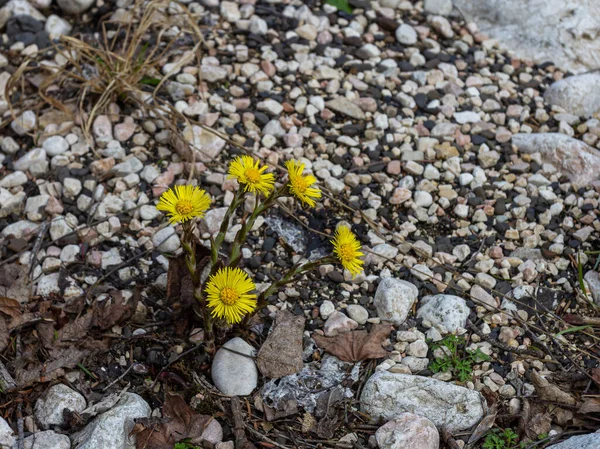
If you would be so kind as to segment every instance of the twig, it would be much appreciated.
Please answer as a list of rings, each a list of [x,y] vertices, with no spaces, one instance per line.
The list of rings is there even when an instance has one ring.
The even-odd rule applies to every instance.
[[[10,374],[1,360],[0,361],[0,389],[2,393],[6,393],[18,387],[17,386],[15,381]]]
[[[244,424],[245,428],[251,433],[261,440],[273,445],[274,446],[281,449],[292,449],[287,446],[281,444],[267,437],[247,424]]]
[[[162,373],[166,370],[172,365],[188,355],[193,352],[203,347],[203,343],[201,343],[184,352],[177,357],[166,365],[160,370],[151,386],[147,390],[152,390],[158,381]]]
[[[107,390],[125,377],[133,367],[133,363],[131,363],[127,370],[112,382],[108,385],[102,390],[103,392]]]
[[[23,424],[22,403],[22,398],[19,398],[17,404],[17,428],[18,432],[17,449],[24,449],[24,428]]]
[[[237,449],[257,449],[254,445],[248,441],[244,429],[244,418],[243,418],[241,405],[239,397],[233,396],[230,402],[231,402],[230,406],[234,424],[234,428],[235,444]]]
[[[440,434],[441,434],[442,439],[447,445],[450,449],[460,449],[460,447],[457,443],[456,441],[446,428],[447,427],[442,427]]]

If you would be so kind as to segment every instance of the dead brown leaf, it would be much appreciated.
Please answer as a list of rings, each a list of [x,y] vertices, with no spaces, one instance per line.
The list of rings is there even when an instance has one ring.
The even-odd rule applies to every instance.
[[[333,337],[327,337],[319,335],[314,335],[314,340],[319,347],[343,361],[350,362],[356,362],[368,359],[375,359],[387,356],[390,353],[382,347],[382,343],[389,335],[394,326],[389,325],[375,324],[370,333],[364,330],[358,331],[351,331],[340,334]]]
[[[546,379],[539,375],[537,372],[533,371],[531,377],[536,391],[540,399],[565,405],[573,406],[577,404],[577,400],[570,394],[562,390],[557,386],[551,383]]]
[[[596,413],[600,413],[600,398],[586,398],[581,406],[578,411],[582,414]]]
[[[58,349],[50,350],[48,354],[48,361],[44,363],[31,363],[22,369],[16,370],[17,376],[16,381],[20,389],[37,382],[49,382],[63,375],[64,371],[63,368],[72,368],[82,361],[84,357],[88,355],[90,351],[81,350],[73,347],[62,349]]]
[[[133,433],[137,434],[136,445],[136,449],[172,449],[175,444],[181,440],[188,439],[191,444],[201,445],[202,440],[202,436],[205,430],[213,418],[207,415],[201,415],[191,409],[181,396],[172,394],[167,394],[163,409],[163,414],[167,419],[154,424],[139,422],[134,429]]]
[[[21,316],[20,303],[14,299],[4,296],[0,296],[0,312],[1,312],[13,318],[17,318]]]
[[[303,347],[302,342],[305,320],[303,316],[296,316],[288,311],[280,311],[277,315],[271,332],[265,341],[258,353],[256,362],[261,373],[267,377],[272,378],[278,378],[293,374],[301,370],[303,366],[302,353]]]
[[[497,414],[497,404],[494,404],[488,411],[488,413],[480,422],[475,429],[468,441],[467,446],[473,445],[474,444],[486,435],[493,426],[495,422]]]
[[[30,291],[30,284],[28,277],[28,267],[21,265],[15,263],[4,266],[0,269],[0,295],[15,299],[20,303],[25,303],[29,301]]]
[[[0,352],[4,350],[8,345],[9,341],[9,333],[7,325],[5,320],[4,317],[0,316]]]
[[[600,368],[592,368],[591,371],[591,375],[595,383],[599,386],[600,386]]]
[[[109,301],[104,301],[96,304],[93,310],[93,316],[92,325],[98,327],[103,330],[108,329],[129,319],[135,311],[137,305],[137,301],[135,295],[130,299],[126,303],[120,291],[116,290],[111,290],[110,294],[113,300]]]
[[[91,327],[94,316],[94,312],[90,310],[85,315],[81,316],[66,324],[63,328],[58,331],[58,341],[66,343],[76,341],[80,341],[84,339],[88,333]]]

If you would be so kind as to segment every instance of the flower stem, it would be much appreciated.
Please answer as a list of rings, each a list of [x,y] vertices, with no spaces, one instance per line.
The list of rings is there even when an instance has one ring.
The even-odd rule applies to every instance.
[[[229,224],[231,218],[236,209],[241,205],[244,199],[245,192],[242,188],[238,188],[231,203],[226,212],[218,233],[211,246],[211,273],[215,265],[217,264],[219,251],[225,237]]]

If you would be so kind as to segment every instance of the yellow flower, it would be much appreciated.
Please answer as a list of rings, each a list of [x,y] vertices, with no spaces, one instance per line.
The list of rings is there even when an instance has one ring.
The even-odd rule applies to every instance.
[[[172,224],[179,222],[184,222],[192,219],[196,217],[203,217],[206,211],[210,206],[211,200],[207,193],[202,189],[198,187],[190,185],[177,185],[162,194],[157,205],[157,209],[165,212],[170,216],[169,219]]]
[[[316,182],[316,178],[311,175],[302,175],[305,165],[297,161],[285,161],[285,165],[288,171],[289,179],[288,187],[291,193],[303,203],[313,208],[317,204],[312,198],[321,198],[321,191],[317,188],[311,186]]]
[[[247,293],[255,289],[255,284],[244,271],[239,268],[226,267],[219,270],[210,277],[206,289],[208,306],[212,309],[211,313],[213,317],[220,318],[224,317],[228,324],[232,324],[240,322],[245,315],[252,312],[256,307],[256,294],[249,294]]]
[[[348,270],[352,275],[354,277],[362,271],[363,261],[359,258],[364,255],[361,251],[361,245],[356,237],[348,227],[342,225],[337,228],[334,237],[331,241],[334,247],[334,253],[344,268]]]
[[[259,166],[260,162],[249,156],[238,156],[230,165],[228,173],[230,178],[235,178],[238,182],[244,186],[245,190],[256,194],[261,193],[267,196],[273,190],[275,179],[274,175],[270,173],[263,173],[269,168],[265,165]]]

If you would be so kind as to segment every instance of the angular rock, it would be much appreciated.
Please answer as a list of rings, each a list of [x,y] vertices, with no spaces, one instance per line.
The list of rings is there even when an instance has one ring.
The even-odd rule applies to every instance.
[[[401,413],[398,417],[388,422],[379,428],[375,435],[379,449],[439,449],[439,434],[435,425],[428,419],[412,413]]]
[[[600,433],[592,433],[594,434],[581,435],[573,436],[564,441],[559,443],[555,445],[548,446],[547,449],[597,449],[600,445]]]
[[[16,445],[16,438],[12,429],[8,423],[3,419],[5,418],[0,417],[0,448],[5,448],[9,449]]]
[[[572,183],[579,187],[587,185],[600,178],[600,151],[576,139],[561,133],[542,133],[538,134],[513,134],[512,143],[522,152],[528,154],[537,152],[541,153],[543,161],[551,164],[557,169],[568,175]]]
[[[193,126],[184,128],[183,135],[186,142],[189,143],[195,153],[196,161],[209,162],[216,158],[224,147],[226,142],[222,139],[214,134],[202,129],[201,127],[194,125]],[[188,157],[191,162],[192,159],[191,154],[187,148],[183,153],[189,153]]]
[[[150,416],[151,409],[144,399],[137,394],[126,392],[119,401],[116,406],[98,416],[82,430],[71,437],[73,444],[73,449],[130,449],[135,446],[135,436],[131,432],[135,424],[134,420],[137,418],[146,418]]]
[[[81,394],[74,390],[63,384],[56,384],[48,389],[45,395],[37,400],[34,411],[36,419],[42,429],[47,429],[53,426],[61,426],[63,423],[63,412],[67,410],[79,413],[83,411],[87,405],[85,398]]]
[[[454,295],[438,294],[440,295],[428,296],[421,299],[417,314],[417,318],[422,321],[428,321],[434,325],[441,326],[447,331],[451,333],[456,331],[460,328],[465,328],[470,311],[464,299]]]
[[[445,16],[451,15],[453,9],[453,5],[452,0],[424,0],[423,7],[424,11],[431,14],[435,14]]]
[[[430,420],[438,427],[446,426],[450,432],[454,432],[467,429],[477,424],[484,415],[484,398],[476,391],[431,378],[383,371],[379,371],[368,379],[361,395],[361,410],[370,416],[372,422],[395,419],[403,413],[410,412]]]
[[[418,288],[409,282],[390,277],[382,280],[377,289],[374,300],[374,304],[377,310],[378,316],[383,320],[392,322],[395,325],[400,325],[405,321],[418,295]]]
[[[555,82],[544,92],[544,100],[549,104],[562,107],[567,112],[574,115],[588,118],[600,111],[600,93],[597,87],[600,82],[600,73],[587,73],[580,75],[572,76]]]
[[[333,336],[356,329],[358,327],[358,323],[348,317],[343,313],[338,311],[334,311],[328,318],[324,325],[323,329],[326,336]]]
[[[253,359],[255,352],[254,348],[242,339],[237,337],[230,340],[221,347],[217,352],[213,361],[211,372],[212,379],[216,387],[223,393],[230,396],[245,396],[251,394],[257,385],[258,379],[258,371],[255,363]]]
[[[594,301],[597,305],[600,305],[600,276],[598,272],[594,270],[590,270],[585,274],[584,279],[586,281],[591,294]]]
[[[168,226],[155,233],[152,237],[152,241],[155,246],[159,251],[168,252],[173,252],[177,250],[180,246],[180,240],[174,228],[170,226]]]
[[[95,0],[57,0],[59,7],[64,11],[70,14],[79,14],[85,11],[91,7],[95,2]]]
[[[65,435],[59,434],[53,431],[52,430],[37,432],[24,439],[24,449],[71,449],[71,443],[69,437]]]
[[[548,0],[543,2],[515,0],[454,0],[454,3],[463,14],[467,22],[475,22],[482,33],[496,39],[522,59],[529,59],[537,63],[552,61],[564,70],[568,70],[577,73],[593,70],[600,66],[600,40],[596,38],[600,23],[600,3],[594,0]]]

